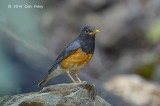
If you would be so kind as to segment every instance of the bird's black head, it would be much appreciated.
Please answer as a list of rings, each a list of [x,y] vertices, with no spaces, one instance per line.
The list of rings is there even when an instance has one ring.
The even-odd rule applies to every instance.
[[[93,27],[89,26],[85,26],[87,27],[84,27],[79,37],[77,38],[81,45],[81,47],[82,51],[86,52],[87,54],[91,54],[89,53],[93,54],[94,53],[95,43],[95,34],[99,32],[99,30],[97,30]]]
[[[86,36],[94,36],[95,34],[99,32],[100,31],[91,26],[87,26],[85,27],[84,27],[81,33],[82,34]]]
[[[80,35],[80,39],[85,40],[94,40],[95,38],[95,34],[99,32],[99,30],[97,30],[93,27],[89,26],[85,26],[87,27],[84,27]]]
[[[79,37],[77,38],[80,40],[86,42],[91,41],[95,41],[95,34],[99,32],[99,30],[96,30],[96,28],[89,26],[85,26],[87,27],[84,27]]]

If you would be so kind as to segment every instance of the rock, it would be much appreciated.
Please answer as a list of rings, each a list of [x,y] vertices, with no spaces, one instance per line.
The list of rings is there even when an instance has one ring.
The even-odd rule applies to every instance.
[[[24,94],[20,94],[18,95],[1,97],[0,100],[0,105],[9,106],[111,106],[110,104],[105,101],[105,100],[98,96],[97,95],[97,90],[93,85],[85,83],[82,84],[78,83],[72,83],[70,84],[61,84],[44,87],[40,92],[36,92]]]
[[[126,101],[136,105],[137,106],[160,106],[160,89],[160,85],[145,81],[145,80],[140,77],[136,75],[118,75],[106,83],[104,84],[104,88],[112,92],[118,96],[120,96]]]

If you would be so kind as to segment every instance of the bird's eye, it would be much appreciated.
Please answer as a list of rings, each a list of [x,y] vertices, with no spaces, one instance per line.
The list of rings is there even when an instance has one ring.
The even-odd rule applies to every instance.
[[[86,30],[84,31],[87,33],[90,31]]]

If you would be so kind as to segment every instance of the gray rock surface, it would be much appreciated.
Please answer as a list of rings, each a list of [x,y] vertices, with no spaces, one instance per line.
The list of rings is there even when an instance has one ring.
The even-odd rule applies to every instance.
[[[34,92],[25,94],[21,94],[12,96],[5,96],[0,98],[0,106],[2,105],[5,106],[111,106],[110,104],[105,101],[105,100],[98,96],[97,95],[97,90],[93,85],[85,83],[81,84],[77,83],[73,83],[69,84],[61,84],[45,87],[39,92]]]

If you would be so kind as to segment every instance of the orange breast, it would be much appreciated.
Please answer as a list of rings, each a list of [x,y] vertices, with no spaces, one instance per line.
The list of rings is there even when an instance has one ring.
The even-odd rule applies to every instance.
[[[84,66],[88,64],[88,63],[91,59],[92,58],[92,54],[88,54],[88,55],[84,52],[79,49],[75,52],[76,53],[71,54],[68,58],[64,59],[61,65],[61,68],[64,69],[68,69],[72,70],[79,69],[83,68]]]

